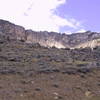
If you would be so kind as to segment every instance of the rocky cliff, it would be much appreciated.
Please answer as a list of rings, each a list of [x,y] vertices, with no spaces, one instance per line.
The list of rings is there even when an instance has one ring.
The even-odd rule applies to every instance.
[[[92,48],[96,46],[100,45],[100,42],[96,42],[100,39],[100,33],[88,31],[83,33],[74,33],[70,35],[64,34],[53,32],[42,31],[38,32],[30,30],[24,30],[26,29],[21,26],[19,26],[4,20],[0,20],[0,34],[4,35],[5,34],[7,35],[5,36],[11,40],[12,39],[16,39],[25,41],[27,43],[38,43],[42,46],[49,47],[66,48],[79,48],[92,47]]]

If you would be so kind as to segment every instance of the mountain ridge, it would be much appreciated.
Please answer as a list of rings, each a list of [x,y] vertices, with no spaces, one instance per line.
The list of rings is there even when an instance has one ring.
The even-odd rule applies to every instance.
[[[68,48],[72,49],[77,48],[82,48],[89,47],[93,48],[99,45],[100,45],[100,43],[95,42],[93,45],[93,41],[97,41],[95,40],[100,38],[100,33],[88,31],[83,33],[75,33],[68,35],[64,33],[63,34],[55,32],[40,31],[38,32],[31,30],[27,30],[23,27],[18,25],[16,25],[8,21],[2,20],[0,20],[0,34],[7,34],[5,35],[11,39],[16,39],[25,41],[27,43],[38,43],[42,46],[49,47],[64,48]]]

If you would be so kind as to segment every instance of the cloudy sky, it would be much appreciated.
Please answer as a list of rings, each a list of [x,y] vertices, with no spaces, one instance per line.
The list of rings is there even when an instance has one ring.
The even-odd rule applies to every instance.
[[[68,33],[73,32],[83,32],[87,30],[96,31],[100,31],[100,11],[100,0],[0,0],[0,19],[8,20],[9,21],[19,25],[23,26],[27,29],[31,29],[37,31],[47,31],[64,32]]]

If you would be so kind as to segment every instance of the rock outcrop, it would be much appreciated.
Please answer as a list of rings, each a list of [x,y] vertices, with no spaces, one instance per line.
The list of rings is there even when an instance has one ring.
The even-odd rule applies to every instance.
[[[27,43],[38,43],[42,46],[49,47],[64,48],[82,48],[89,47],[93,48],[99,45],[100,45],[100,42],[96,42],[100,39],[100,33],[88,31],[83,33],[74,33],[70,35],[57,33],[56,32],[52,32],[42,31],[38,32],[30,30],[24,30],[26,29],[21,26],[16,25],[9,22],[8,21],[0,20],[0,34],[7,34],[5,35],[11,39],[16,39],[25,41]]]
[[[25,40],[25,29],[22,27],[11,23],[7,21],[1,20],[0,21],[0,32],[2,35],[7,34],[5,35],[11,39]]]

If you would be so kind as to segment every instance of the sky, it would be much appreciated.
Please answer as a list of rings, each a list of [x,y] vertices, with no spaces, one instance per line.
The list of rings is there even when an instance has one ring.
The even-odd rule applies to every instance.
[[[99,22],[100,14],[100,0],[0,0],[0,19],[8,20],[9,21],[18,25],[20,25],[26,28],[27,29],[31,29],[35,31],[51,31],[64,33],[68,34],[78,32],[93,31],[100,32],[100,20]]]

